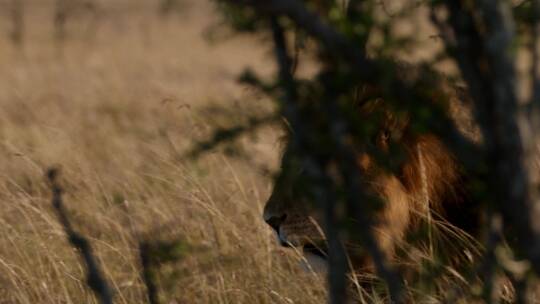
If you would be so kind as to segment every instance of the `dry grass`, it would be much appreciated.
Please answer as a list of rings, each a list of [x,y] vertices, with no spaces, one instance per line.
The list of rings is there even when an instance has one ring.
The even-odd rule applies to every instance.
[[[218,19],[208,0],[184,0],[184,12],[165,21],[157,15],[157,1],[133,0],[100,0],[101,17],[95,21],[81,11],[74,21],[67,21],[68,37],[61,47],[55,40],[52,19],[53,0],[27,0],[25,44],[20,49],[12,45],[7,34],[0,37],[0,243],[0,303],[96,303],[85,282],[84,269],[76,252],[68,243],[52,209],[44,173],[50,165],[60,165],[66,192],[65,202],[76,229],[88,237],[115,294],[115,303],[141,303],[146,301],[146,291],[141,275],[138,247],[140,240],[181,241],[181,259],[161,265],[158,278],[163,303],[324,303],[326,297],[324,277],[302,272],[297,254],[278,248],[271,231],[261,218],[263,205],[270,191],[271,179],[266,169],[276,169],[280,146],[277,131],[268,126],[253,136],[242,137],[232,150],[217,150],[197,160],[186,159],[181,156],[198,141],[208,138],[214,128],[242,123],[248,116],[272,114],[272,103],[234,81],[245,66],[252,66],[264,75],[273,71],[271,52],[257,37],[236,37],[211,46],[203,37],[206,29]],[[411,287],[408,292],[424,302],[439,302]],[[368,291],[363,297],[367,303],[384,301]],[[0,33],[9,31],[9,18],[0,18]],[[439,290],[450,290],[459,279],[451,278]],[[4,5],[10,1],[0,0],[0,16],[5,17]]]
[[[271,113],[271,103],[235,84],[235,76],[248,64],[268,73],[274,67],[262,65],[270,56],[256,38],[242,37],[211,46],[202,37],[203,30],[217,19],[207,1],[191,1],[182,16],[165,21],[156,17],[154,1],[102,1],[106,14],[98,21],[97,28],[83,14],[68,26],[68,39],[60,51],[53,39],[51,1],[32,1],[26,16],[28,34],[22,50],[14,48],[7,37],[0,37],[0,293],[0,303],[94,303],[95,299],[84,283],[84,270],[76,253],[69,245],[53,213],[43,174],[48,165],[58,165],[62,168],[66,204],[76,228],[88,237],[114,290],[116,303],[140,303],[145,301],[145,288],[141,279],[137,248],[139,239],[180,240],[188,245],[184,258],[161,268],[159,281],[165,303],[320,303],[324,301],[324,279],[298,270],[298,258],[291,254],[282,255],[269,229],[261,219],[262,207],[271,187],[271,179],[253,166],[253,162],[275,168],[278,154],[275,133],[271,128],[262,129],[257,136],[242,138],[239,145],[250,157],[245,161],[216,151],[195,162],[179,157],[195,142],[209,135],[213,127],[239,123],[249,115]],[[9,25],[1,22],[1,33]]]

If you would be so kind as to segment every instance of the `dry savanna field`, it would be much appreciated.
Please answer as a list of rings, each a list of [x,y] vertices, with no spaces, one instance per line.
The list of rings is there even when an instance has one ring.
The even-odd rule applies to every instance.
[[[43,174],[50,165],[60,167],[65,204],[74,227],[88,238],[113,290],[116,303],[142,303],[146,301],[146,289],[142,281],[138,247],[143,240],[173,244],[155,271],[163,303],[322,303],[325,297],[324,278],[300,271],[296,254],[281,250],[261,216],[262,208],[271,188],[271,177],[279,159],[279,142],[275,128],[267,127],[252,135],[240,138],[234,146],[214,150],[198,159],[187,159],[184,155],[196,142],[208,138],[214,129],[243,123],[248,117],[265,115],[273,111],[272,103],[237,83],[235,78],[248,65],[264,73],[272,72],[269,48],[257,37],[236,37],[210,42],[205,38],[219,19],[209,1],[183,1],[181,9],[165,19],[157,14],[157,1],[100,1],[100,17],[96,19],[81,11],[67,23],[65,39],[55,40],[52,16],[54,1],[26,1],[24,38],[21,46],[15,46],[10,39],[9,1],[1,1],[0,39],[0,303],[97,303],[85,280],[84,267],[76,251],[71,247],[51,205],[51,194]],[[216,31],[218,38],[228,37],[227,31]]]
[[[276,112],[275,103],[252,88],[238,83],[237,78],[247,66],[264,77],[270,77],[275,70],[271,45],[264,37],[235,34],[220,23],[220,17],[212,0],[177,0],[178,6],[165,15],[159,13],[160,3],[176,3],[172,0],[66,0],[72,7],[61,31],[59,18],[54,16],[56,0],[0,0],[0,304],[23,303],[98,303],[85,279],[85,267],[78,252],[69,242],[52,203],[52,193],[44,174],[50,167],[59,168],[64,202],[72,227],[88,239],[114,295],[114,303],[148,303],[141,247],[152,254],[151,271],[146,273],[156,282],[161,303],[326,303],[326,275],[310,272],[298,251],[280,248],[272,231],[262,218],[263,208],[272,188],[273,177],[277,171],[283,144],[282,133],[277,125],[267,125],[193,158],[187,155],[200,143],[210,139],[215,130],[248,124],[252,118],[266,117]],[[405,61],[427,61],[443,45],[435,37],[424,7],[416,5],[408,23],[396,23],[395,34],[414,38],[417,49],[400,49],[396,57]],[[440,303],[445,301],[423,292],[421,284],[407,287],[407,292],[421,303]],[[460,284],[470,289],[469,282],[449,267],[450,279],[438,285],[440,291],[451,290]],[[309,77],[318,68],[307,60],[300,61],[298,74]],[[385,303],[376,292],[365,291],[362,303]],[[439,68],[449,75],[456,75],[456,65],[442,61]],[[14,3],[23,3],[22,19],[14,19]],[[530,58],[519,58],[520,74],[530,66]],[[387,1],[384,10],[391,10],[402,1]],[[367,49],[380,42],[375,34]],[[15,31],[12,24],[20,24],[22,31]]]

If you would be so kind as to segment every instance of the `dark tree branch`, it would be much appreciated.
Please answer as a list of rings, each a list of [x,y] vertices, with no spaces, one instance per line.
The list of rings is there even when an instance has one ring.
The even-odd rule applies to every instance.
[[[395,100],[399,100],[402,107],[417,103],[422,100],[415,92],[415,82],[419,79],[407,79],[407,83],[398,77],[388,78],[387,66],[366,57],[362,47],[351,41],[345,36],[335,30],[330,26],[324,23],[320,17],[306,8],[302,1],[296,0],[267,0],[263,1],[253,0],[221,0],[233,4],[254,7],[260,14],[274,16],[287,16],[297,26],[316,39],[323,45],[327,52],[336,58],[345,60],[351,68],[358,80],[367,83],[377,83],[379,79],[384,79],[389,88],[382,93]],[[481,147],[467,139],[461,134],[453,121],[447,117],[439,117],[427,123],[428,127],[436,132],[449,144],[449,148],[461,159],[469,171],[475,171],[477,166],[482,162],[481,156]],[[402,64],[398,68],[400,73],[407,76],[422,74],[412,67]],[[351,2],[351,6],[356,5]]]
[[[331,117],[331,134],[335,141],[335,145],[337,152],[337,156],[340,161],[340,170],[345,180],[347,193],[347,206],[356,222],[355,229],[374,262],[378,275],[386,282],[393,303],[401,303],[404,299],[402,281],[398,274],[393,271],[374,238],[373,232],[374,223],[370,219],[369,215],[373,214],[373,209],[368,207],[368,203],[374,199],[366,194],[362,185],[365,185],[364,179],[357,168],[350,165],[355,163],[357,152],[350,146],[349,142],[351,131],[345,119],[340,114],[334,100],[327,100],[327,110]]]
[[[309,34],[319,40],[323,44],[330,54],[347,58],[356,66],[361,66],[364,74],[373,76],[378,72],[373,64],[363,56],[363,52],[356,45],[351,42],[344,36],[337,32],[331,27],[322,22],[321,18],[316,14],[308,10],[302,2],[297,0],[272,0],[268,1],[248,0],[225,0],[228,2],[243,5],[248,5],[257,8],[259,12],[274,16],[278,16],[283,15],[288,17]]]
[[[532,99],[529,103],[529,118],[531,122],[531,126],[532,130],[540,130],[540,0],[533,0],[533,23],[532,25],[533,29],[532,50],[533,58],[532,75],[533,86]],[[534,156],[540,154],[540,132],[536,132],[533,136],[532,150],[531,155]],[[536,188],[540,187],[540,173],[538,170],[529,173],[532,175],[532,181]],[[539,161],[539,160],[530,159],[529,162]],[[535,165],[530,167],[538,169]]]
[[[208,140],[196,143],[194,148],[184,154],[184,157],[189,158],[194,158],[199,156],[203,153],[208,151],[216,147],[220,144],[231,141],[246,133],[255,131],[258,128],[264,126],[277,120],[276,116],[272,115],[270,116],[256,117],[250,118],[247,124],[243,125],[235,126],[237,127],[219,129],[214,132],[212,138]]]
[[[73,247],[77,249],[85,263],[87,275],[87,283],[88,285],[96,295],[101,304],[113,304],[113,297],[108,284],[92,251],[92,249],[87,239],[83,236],[74,230],[68,217],[63,203],[62,194],[63,190],[60,185],[57,179],[59,173],[58,169],[52,168],[48,170],[46,175],[49,181],[52,192],[52,204],[56,212],[60,222],[64,229],[69,241]]]
[[[540,0],[533,0],[533,12],[534,20],[532,25],[533,27],[532,52],[533,58],[532,75],[533,87],[533,91],[531,103],[532,106],[537,112],[540,107]]]
[[[353,213],[356,225],[356,231],[360,234],[363,242],[374,261],[378,273],[386,281],[392,299],[397,303],[403,300],[401,281],[397,274],[390,270],[380,249],[375,241],[372,232],[372,226],[368,218],[369,210],[365,207],[369,199],[362,191],[361,177],[357,169],[351,168],[351,164],[356,163],[356,154],[347,142],[347,135],[349,131],[345,118],[340,115],[335,103],[331,96],[327,96],[328,100],[324,102],[325,107],[329,116],[331,136],[335,139],[337,157],[341,162],[340,166],[341,172],[346,181],[347,197],[347,206]],[[313,159],[312,174],[316,180],[327,181],[320,184],[316,190],[321,191],[321,205],[325,208],[326,222],[325,226],[328,241],[330,266],[329,278],[331,297],[331,303],[343,303],[346,283],[345,276],[347,265],[344,249],[339,237],[338,219],[335,214],[337,201],[332,193],[335,190],[327,186],[334,183],[326,175],[323,168],[326,161]],[[272,23],[273,35],[276,48],[276,56],[279,66],[280,80],[286,91],[284,109],[286,115],[295,131],[294,140],[302,151],[303,156],[310,157],[310,148],[308,139],[305,135],[306,126],[298,112],[296,101],[296,92],[293,78],[290,72],[291,59],[288,54],[283,31],[276,18],[272,17]]]
[[[332,196],[332,190],[329,188],[330,182],[324,173],[324,168],[327,161],[323,159],[316,159],[310,152],[309,141],[306,123],[302,119],[296,102],[297,96],[294,79],[291,73],[291,65],[292,61],[289,56],[283,30],[279,24],[276,17],[271,17],[271,23],[275,48],[275,54],[279,69],[279,78],[284,91],[281,99],[282,101],[283,113],[288,120],[295,133],[290,143],[304,158],[306,166],[306,171],[316,183],[311,189],[318,204],[324,207],[326,218],[326,236],[328,240],[329,254],[329,265],[330,303],[345,303],[346,299],[346,283],[347,261],[346,254],[337,229],[334,216],[335,200]]]
[[[540,228],[533,225],[540,216],[538,212],[538,198],[530,183],[528,168],[532,131],[530,123],[518,102],[514,61],[511,52],[511,44],[514,38],[514,26],[509,6],[503,1],[481,1],[479,21],[464,1],[446,1],[450,14],[449,22],[454,31],[456,42],[446,41],[451,47],[455,47],[454,55],[469,86],[475,102],[477,119],[480,123],[484,137],[488,162],[494,173],[491,177],[491,187],[496,193],[497,202],[506,222],[510,223],[519,235],[519,247],[533,263],[536,272],[540,274]],[[482,22],[486,29],[480,32],[477,28],[477,22]]]

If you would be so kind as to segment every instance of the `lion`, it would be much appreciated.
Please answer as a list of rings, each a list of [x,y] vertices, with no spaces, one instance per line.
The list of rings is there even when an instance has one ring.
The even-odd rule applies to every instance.
[[[365,153],[358,154],[356,163],[351,165],[356,166],[367,181],[367,191],[380,199],[384,206],[373,215],[376,219],[373,229],[373,234],[378,246],[386,258],[393,263],[398,263],[399,257],[403,257],[403,252],[409,253],[407,245],[409,237],[416,234],[425,223],[440,233],[430,233],[431,240],[425,240],[419,248],[427,248],[429,242],[445,242],[443,246],[453,247],[458,254],[448,254],[452,260],[461,255],[466,259],[471,259],[471,249],[463,249],[455,239],[463,238],[464,243],[473,244],[478,235],[481,216],[476,205],[472,203],[466,187],[467,177],[459,161],[440,138],[430,133],[418,135],[410,131],[410,118],[406,115],[397,115],[387,108],[383,100],[370,93],[369,101],[359,104],[358,111],[363,115],[371,115],[378,111],[384,113],[377,133],[370,144],[382,153],[391,153],[388,148],[391,141],[398,144],[405,154],[397,173],[390,173],[386,170],[381,170],[372,157]],[[266,222],[275,232],[280,244],[286,247],[294,247],[301,251],[312,267],[324,270],[327,255],[325,243],[323,213],[314,206],[305,193],[305,180],[300,161],[292,152],[290,144],[286,143],[282,157],[280,173],[275,182],[273,190],[265,205],[263,217]],[[461,88],[444,89],[452,94],[449,103],[449,113],[464,136],[475,142],[481,141],[478,128],[474,123],[465,89]],[[355,249],[354,246],[345,246],[354,272],[374,273],[373,263],[364,251]]]

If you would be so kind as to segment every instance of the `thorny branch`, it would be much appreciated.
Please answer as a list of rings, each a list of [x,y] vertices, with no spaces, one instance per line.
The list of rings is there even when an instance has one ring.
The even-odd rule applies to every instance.
[[[71,245],[77,249],[85,263],[87,275],[87,283],[88,285],[96,295],[101,304],[113,304],[113,297],[109,286],[92,251],[90,244],[86,238],[74,230],[69,219],[63,203],[62,194],[63,190],[58,181],[59,170],[55,168],[50,168],[46,173],[52,192],[52,204],[56,212],[60,222],[66,234]]]

